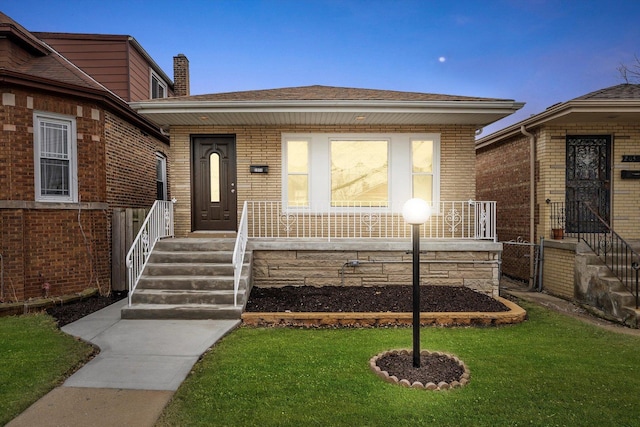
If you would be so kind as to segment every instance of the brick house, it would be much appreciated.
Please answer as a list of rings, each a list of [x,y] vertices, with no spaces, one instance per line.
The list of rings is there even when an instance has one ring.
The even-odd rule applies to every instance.
[[[496,296],[500,245],[494,242],[490,230],[492,204],[477,202],[475,173],[475,130],[517,111],[523,104],[511,100],[322,86],[309,86],[188,96],[131,103],[133,108],[171,133],[171,193],[174,198],[175,232],[177,237],[213,237],[238,231],[244,218],[252,254],[252,281],[256,286],[313,285],[376,285],[410,283],[411,271],[407,265],[407,242],[411,234],[400,214],[404,202],[413,197],[425,198],[433,209],[430,221],[422,229],[427,262],[422,266],[427,283],[469,287]]]
[[[596,91],[550,107],[544,111],[478,140],[476,145],[478,197],[498,201],[497,224],[499,239],[504,242],[521,238],[534,243],[544,238],[544,264],[541,277],[544,289],[553,294],[581,302],[620,320],[627,316],[620,307],[629,303],[614,301],[608,295],[619,292],[629,296],[629,290],[618,289],[605,292],[603,284],[593,287],[588,282],[598,283],[583,252],[592,253],[581,244],[599,235],[600,245],[611,245],[613,232],[596,233],[581,226],[577,218],[590,218],[585,206],[589,204],[620,238],[635,248],[640,237],[640,186],[638,166],[640,159],[640,85],[621,84]],[[533,268],[527,268],[504,272],[526,281]]]
[[[168,180],[161,168],[166,168],[169,140],[158,127],[132,110],[125,100],[151,97],[152,76],[160,77],[169,96],[173,90],[172,85],[132,37],[118,37],[119,50],[128,50],[128,57],[138,62],[136,68],[146,67],[147,81],[129,82],[132,96],[127,97],[117,91],[123,88],[84,63],[79,66],[7,16],[0,12],[0,91],[2,98],[0,113],[2,128],[0,139],[0,252],[3,274],[0,302],[20,301],[45,295],[54,296],[76,293],[92,287],[107,293],[111,286],[111,213],[114,208],[150,208],[157,196],[168,197]],[[79,47],[89,36],[67,35]],[[95,59],[108,50],[95,45],[91,48]],[[129,63],[118,62],[117,70],[132,68]],[[57,37],[49,33],[46,38],[53,43]],[[102,40],[108,36],[94,36]]]

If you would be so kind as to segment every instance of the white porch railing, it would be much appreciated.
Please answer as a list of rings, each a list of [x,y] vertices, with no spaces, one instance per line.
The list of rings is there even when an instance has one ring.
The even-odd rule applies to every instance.
[[[237,306],[237,298],[242,270],[244,262],[245,251],[247,246],[248,232],[247,207],[247,203],[245,200],[243,207],[233,254],[232,261],[234,268],[234,306]]]
[[[133,294],[151,253],[157,241],[162,238],[174,236],[173,201],[168,201],[156,200],[141,227],[126,257],[126,264],[128,272],[128,304],[131,305],[132,295]]]
[[[411,237],[411,226],[405,223],[401,213],[401,207],[383,206],[359,203],[322,204],[312,203],[307,207],[283,208],[282,201],[248,201],[246,205],[248,224],[248,238],[299,238],[346,239],[369,238],[387,239],[400,238],[405,239]],[[464,239],[497,241],[496,226],[496,202],[492,201],[441,201],[425,225],[421,227],[421,237],[435,239]]]

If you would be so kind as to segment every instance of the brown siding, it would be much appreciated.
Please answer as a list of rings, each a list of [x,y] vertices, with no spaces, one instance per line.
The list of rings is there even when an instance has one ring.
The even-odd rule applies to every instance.
[[[44,37],[43,40],[49,44],[61,54],[96,80],[124,99],[130,101],[127,48],[127,40],[95,40],[89,39],[85,40]]]
[[[131,85],[131,97],[130,101],[136,101],[149,99],[151,98],[150,89],[150,68],[147,62],[137,50],[130,46],[129,49],[129,69]]]

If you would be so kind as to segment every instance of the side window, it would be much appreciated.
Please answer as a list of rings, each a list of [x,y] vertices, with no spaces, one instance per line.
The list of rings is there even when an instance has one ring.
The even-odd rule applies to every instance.
[[[77,169],[76,146],[76,125],[75,118],[66,116],[44,113],[34,113],[34,141],[35,201],[68,202],[77,202]]]
[[[166,157],[160,153],[156,153],[156,189],[157,193],[156,198],[158,200],[167,200],[167,185],[166,162]]]
[[[411,148],[412,152],[412,196],[423,199],[431,204],[434,202],[433,194],[434,172],[433,164],[434,152],[433,141],[429,140],[413,140]]]
[[[150,84],[151,88],[151,99],[162,98],[167,98],[167,84],[157,75],[151,70],[150,78],[151,80]]]
[[[286,146],[287,188],[287,202],[289,207],[301,207],[309,205],[309,144],[307,140],[288,140]]]

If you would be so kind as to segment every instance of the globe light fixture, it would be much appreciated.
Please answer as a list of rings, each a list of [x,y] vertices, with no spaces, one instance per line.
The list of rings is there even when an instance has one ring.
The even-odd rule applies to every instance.
[[[431,212],[429,205],[425,200],[417,198],[413,198],[404,203],[402,210],[402,214],[405,222],[412,225],[413,263],[413,355],[413,368],[420,368],[420,225],[424,223],[429,219]]]

